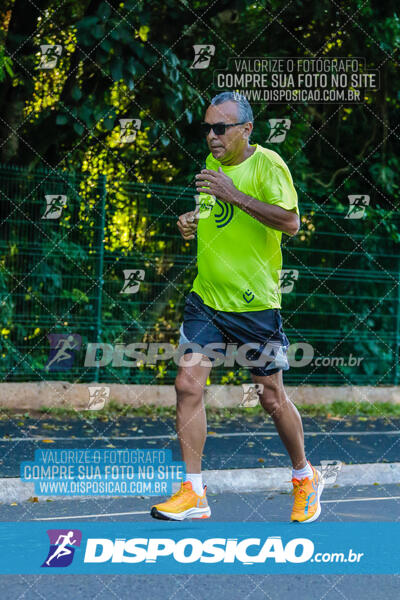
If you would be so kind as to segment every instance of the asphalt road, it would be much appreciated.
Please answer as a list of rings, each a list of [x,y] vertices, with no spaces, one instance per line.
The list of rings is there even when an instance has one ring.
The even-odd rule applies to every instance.
[[[46,599],[141,600],[207,600],[214,595],[222,600],[292,600],[296,597],[308,600],[394,600],[400,596],[400,577],[391,575],[178,575],[4,575],[0,576],[0,600]],[[52,419],[42,415],[38,418],[24,419],[14,418],[0,421],[0,477],[18,477],[20,461],[32,460],[36,448],[172,448],[174,460],[179,460],[178,444],[174,436],[174,423],[172,419],[132,418],[84,420]],[[321,459],[336,459],[346,463],[399,462],[400,419],[331,418],[305,418],[304,423],[307,457],[317,465]],[[271,421],[260,417],[244,416],[223,422],[210,422],[204,458],[204,469],[259,468],[289,466],[288,457]],[[58,521],[69,521],[76,526],[83,521],[140,521],[149,523],[149,532],[155,522],[149,515],[149,508],[158,498],[131,498],[73,499],[50,502],[24,502],[14,506],[0,504],[0,521],[41,521],[55,527]],[[356,480],[351,487],[326,489],[323,494],[321,521],[398,521],[400,513],[400,485],[358,486]],[[289,493],[275,493],[228,494],[208,495],[214,521],[288,521],[293,500]]]
[[[0,477],[18,477],[21,461],[33,460],[35,448],[146,448],[155,449],[168,448],[172,449],[174,460],[179,460],[179,446],[175,436],[174,420],[170,419],[136,418],[122,417],[106,421],[100,419],[90,420],[50,419],[43,415],[39,418],[24,419],[9,419],[0,421]],[[348,464],[382,462],[396,462],[400,460],[400,422],[399,418],[371,419],[356,417],[335,418],[303,417],[307,458],[314,464],[319,464],[321,459],[336,459]],[[221,469],[283,467],[289,466],[287,454],[271,420],[261,416],[249,417],[245,415],[222,422],[209,422],[203,463],[204,469]]]
[[[1,504],[0,521],[60,520],[85,521],[90,515],[90,520],[127,521],[133,520],[152,523],[155,521],[148,515],[150,506],[160,501],[162,497],[133,497],[131,498],[73,498],[65,500],[31,502],[26,501],[13,506],[6,504]],[[356,481],[354,487],[334,488],[325,488],[322,497],[322,512],[319,521],[397,521],[400,516],[400,484],[391,484],[367,486],[358,486]],[[289,520],[293,500],[291,494],[286,492],[278,492],[238,494],[232,492],[221,494],[207,494],[212,513],[212,519],[216,521],[273,521],[284,522]]]
[[[193,600],[209,600],[211,596],[224,600],[291,600],[296,597],[314,600],[393,600],[399,597],[400,577],[391,575],[236,575],[116,575],[6,575],[0,576],[1,600],[47,599],[70,600],[108,600],[112,599],[125,600],[176,600],[181,597]],[[148,508],[157,498],[108,499],[73,499],[64,501],[32,503],[25,502],[15,506],[1,505],[0,517],[1,521],[28,521],[37,520],[54,525],[58,519],[63,521],[70,520],[76,528],[81,521],[144,521],[149,523],[149,531],[155,521],[149,517]],[[370,486],[361,487],[356,485],[350,488],[330,488],[323,492],[321,521],[395,521],[399,519],[400,509],[400,485]],[[229,493],[209,496],[213,520],[222,521],[288,521],[292,500],[289,493],[267,493],[238,494]]]
[[[214,597],[223,600],[293,600],[293,598],[303,598],[307,600],[397,600],[399,596],[400,580],[399,576],[387,575],[309,575],[305,576],[291,575],[151,575],[98,575],[94,576],[60,575],[55,576],[49,575],[27,576],[1,576],[2,600],[72,600],[137,600],[178,600],[182,599],[199,600],[209,600]]]

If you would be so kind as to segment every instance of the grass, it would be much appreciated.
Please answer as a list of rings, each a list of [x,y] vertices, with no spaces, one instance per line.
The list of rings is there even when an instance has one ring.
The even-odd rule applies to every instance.
[[[24,412],[7,409],[2,409],[0,413],[0,419],[4,420],[11,416],[23,419],[33,417],[44,416],[62,420],[78,418],[83,416],[87,419],[94,419],[107,420],[111,418],[122,417],[175,418],[175,407],[145,406],[136,408],[110,401],[102,411],[77,411],[73,408],[61,407],[43,407],[38,411],[28,411]],[[296,405],[302,416],[334,418],[343,417],[357,417],[361,420],[388,417],[400,417],[400,404],[393,404],[388,402],[372,405],[367,402],[356,403],[352,402],[334,402],[328,405]],[[242,416],[246,418],[261,416],[264,412],[261,406],[251,408],[216,408],[210,407],[206,408],[208,418],[218,421],[225,421]]]

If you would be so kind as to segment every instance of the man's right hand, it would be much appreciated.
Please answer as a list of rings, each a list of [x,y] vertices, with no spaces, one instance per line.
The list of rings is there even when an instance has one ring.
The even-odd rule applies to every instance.
[[[194,211],[192,211],[182,214],[177,222],[178,228],[184,240],[190,240],[195,238],[195,234],[197,230],[198,223],[199,217],[199,213],[197,209]]]

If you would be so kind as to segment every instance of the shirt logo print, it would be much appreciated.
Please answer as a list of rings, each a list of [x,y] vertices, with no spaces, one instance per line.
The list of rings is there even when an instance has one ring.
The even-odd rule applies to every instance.
[[[250,303],[255,297],[254,293],[250,290],[248,289],[243,293],[243,297],[246,302],[249,303]]]
[[[218,228],[226,226],[232,220],[234,212],[234,207],[230,204],[216,199],[216,204],[221,208],[220,213],[214,210],[214,214],[215,222]]]

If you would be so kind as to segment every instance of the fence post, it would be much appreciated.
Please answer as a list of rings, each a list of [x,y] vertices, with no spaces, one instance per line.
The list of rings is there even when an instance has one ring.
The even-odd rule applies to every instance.
[[[98,223],[95,236],[96,238],[95,242],[97,253],[95,272],[96,285],[95,308],[95,317],[96,341],[100,344],[102,335],[102,292],[104,280],[103,277],[104,250],[105,218],[106,183],[106,176],[102,174],[99,177],[98,189],[100,195]],[[95,366],[94,381],[99,383],[99,372],[100,366]]]
[[[400,338],[400,258],[398,258],[397,263],[397,278],[396,301],[396,321],[395,338],[394,361],[395,361],[394,368],[394,385],[398,385],[399,377],[399,360]]]

